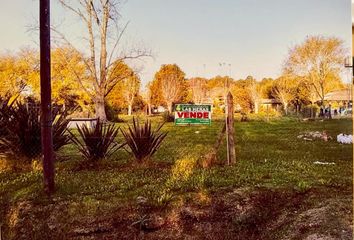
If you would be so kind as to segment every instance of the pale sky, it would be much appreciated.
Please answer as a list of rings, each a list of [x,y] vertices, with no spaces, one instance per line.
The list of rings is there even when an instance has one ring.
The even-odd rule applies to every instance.
[[[154,73],[160,68],[161,64],[174,63],[178,64],[188,77],[197,76],[211,77],[220,74],[229,74],[236,79],[244,78],[251,75],[260,80],[264,77],[277,77],[281,72],[281,66],[290,47],[303,41],[307,35],[316,35],[335,36],[344,40],[349,56],[351,52],[351,0],[200,0],[125,0],[125,4],[121,7],[122,23],[130,21],[124,40],[130,45],[143,45],[155,51],[155,58],[135,63],[144,67],[141,76],[144,85],[153,78]],[[28,32],[28,25],[33,25],[38,17],[38,0],[1,0],[0,11],[0,52],[17,50],[21,47],[28,46],[38,47],[38,35]],[[61,28],[71,37],[75,38],[77,44],[82,44],[79,39],[85,29],[76,24],[77,19],[63,10],[56,0],[52,0],[52,23],[61,24]],[[218,63],[226,63],[226,67],[220,68]],[[350,75],[347,80],[344,75],[343,80],[349,81]]]
[[[352,15],[352,24],[354,24],[354,13],[353,15],[354,11],[354,0],[351,0],[352,4],[352,9],[351,7]]]

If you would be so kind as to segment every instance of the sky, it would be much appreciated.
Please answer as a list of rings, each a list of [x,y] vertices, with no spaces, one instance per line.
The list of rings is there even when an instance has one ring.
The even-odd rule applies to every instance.
[[[143,85],[152,80],[155,73],[162,64],[177,63],[188,77],[199,76],[209,78],[218,75],[230,75],[235,79],[246,78],[249,74],[259,80],[265,77],[275,78],[281,74],[282,64],[286,57],[289,49],[296,44],[301,43],[308,35],[317,35],[334,36],[343,40],[349,56],[351,55],[351,0],[198,0],[124,0],[124,4],[120,5],[121,24],[130,21],[124,37],[125,48],[136,45],[151,49],[154,54],[154,58],[148,58],[130,64],[143,67],[140,75]],[[1,0],[0,11],[0,52],[14,51],[27,46],[38,47],[38,35],[28,29],[30,25],[35,25],[38,17],[38,0]],[[84,34],[84,28],[76,23],[78,19],[69,14],[55,0],[51,0],[52,23],[59,25],[68,36],[72,37],[79,48],[86,49],[79,37]],[[350,75],[346,74],[342,76],[344,81],[350,81]],[[225,63],[221,68],[219,63]]]

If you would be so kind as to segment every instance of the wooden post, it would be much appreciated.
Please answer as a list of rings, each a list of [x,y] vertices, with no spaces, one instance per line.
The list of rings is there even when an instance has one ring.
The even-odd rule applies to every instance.
[[[269,104],[266,104],[267,114],[267,122],[269,122]]]
[[[227,165],[235,164],[236,162],[235,144],[234,139],[234,114],[233,97],[231,93],[232,92],[228,92],[227,97],[227,109],[226,126],[227,152]]]
[[[45,191],[50,194],[54,192],[54,169],[53,146],[52,124],[52,120],[51,89],[51,70],[50,47],[50,0],[40,0],[40,78],[41,100],[41,139],[42,143],[43,163],[44,185]]]

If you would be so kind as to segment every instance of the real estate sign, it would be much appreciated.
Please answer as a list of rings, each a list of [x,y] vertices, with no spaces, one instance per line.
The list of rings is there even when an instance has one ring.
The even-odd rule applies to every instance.
[[[197,105],[191,104],[176,104],[175,107],[175,124],[178,125],[199,124],[211,124],[211,105],[209,104],[201,104]]]

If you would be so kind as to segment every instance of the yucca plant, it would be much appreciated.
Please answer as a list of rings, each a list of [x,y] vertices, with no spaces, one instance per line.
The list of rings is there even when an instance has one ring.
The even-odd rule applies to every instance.
[[[145,123],[141,126],[137,120],[133,117],[133,126],[128,125],[128,130],[121,130],[126,142],[135,158],[139,162],[141,162],[148,159],[152,157],[152,156],[158,149],[168,133],[161,133],[160,131],[164,124],[159,125],[156,129],[152,130],[151,123],[148,119]]]
[[[68,145],[71,141],[71,136],[68,131],[67,127],[70,121],[70,119],[66,118],[67,114],[67,112],[71,110],[72,109],[67,109],[63,112],[61,113],[60,114],[59,109],[55,109],[52,114],[53,122],[53,150],[56,152],[60,150],[63,146]]]
[[[33,107],[21,102],[17,102],[1,110],[0,115],[0,121],[6,134],[0,135],[0,149],[2,150],[2,154],[13,157],[24,157],[31,160],[41,155],[41,133],[40,110],[38,105]],[[65,114],[59,115],[59,111],[55,111],[52,115],[54,120],[53,129],[53,145],[54,151],[58,151],[62,147],[70,142],[70,136],[67,132],[67,126],[70,121],[65,118]]]
[[[81,140],[73,132],[69,131],[71,134],[73,143],[77,146],[79,150],[86,160],[93,161],[97,161],[108,157],[118,150],[120,148],[124,146],[124,144],[119,144],[115,139],[119,132],[119,128],[116,127],[112,124],[106,126],[103,122],[98,119],[97,122],[93,128],[91,128],[85,125],[77,126],[77,129],[79,133]]]
[[[34,108],[30,109],[25,104],[17,102],[6,110],[1,112],[3,123],[7,133],[7,135],[0,139],[0,144],[4,150],[6,149],[5,155],[20,157],[19,156],[25,157],[29,160],[39,156],[41,152],[41,130],[39,108]]]
[[[8,132],[6,128],[7,122],[2,113],[8,112],[9,106],[9,97],[0,97],[0,139],[4,139],[8,134]],[[0,144],[0,154],[2,154],[7,151],[5,146]]]
[[[3,137],[7,134],[6,127],[5,127],[7,123],[4,118],[3,114],[1,113],[7,112],[10,106],[9,102],[9,98],[8,97],[6,98],[0,97],[0,138]]]

